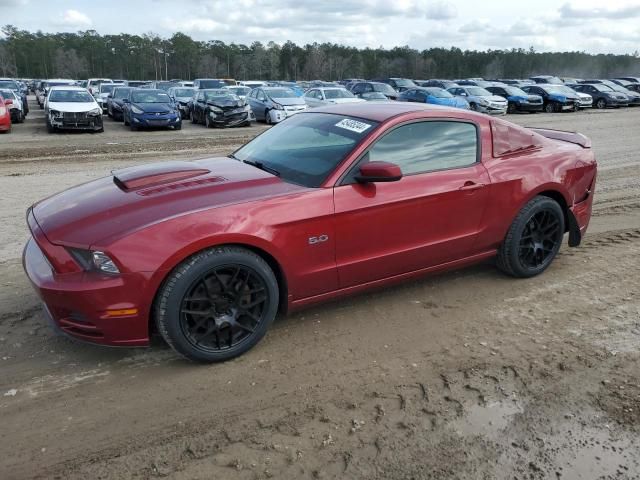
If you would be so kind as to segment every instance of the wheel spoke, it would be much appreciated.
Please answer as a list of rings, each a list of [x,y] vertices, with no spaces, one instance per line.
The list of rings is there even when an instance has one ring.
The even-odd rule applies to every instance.
[[[208,311],[197,310],[189,309],[182,309],[181,312],[184,313],[192,315],[203,316],[209,316],[212,314]]]

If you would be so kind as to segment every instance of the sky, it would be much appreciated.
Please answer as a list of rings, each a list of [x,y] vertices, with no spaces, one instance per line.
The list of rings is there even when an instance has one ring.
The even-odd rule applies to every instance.
[[[102,34],[139,34],[152,32],[167,38],[179,30],[197,40],[213,40],[249,44],[254,41],[283,43],[289,39],[298,44],[330,42],[359,47],[391,47],[407,45],[418,49],[455,46],[464,49],[486,50],[534,47],[537,51],[585,51],[591,53],[632,53],[640,49],[640,0],[534,0],[490,1],[466,0],[179,0],[0,0],[2,15],[0,25],[11,24],[20,29],[49,32],[70,32],[93,29]]]

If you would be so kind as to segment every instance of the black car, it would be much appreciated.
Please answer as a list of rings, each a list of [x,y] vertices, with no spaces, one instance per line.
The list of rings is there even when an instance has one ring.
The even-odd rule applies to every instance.
[[[353,85],[350,91],[355,95],[359,97],[363,94],[373,92],[378,92],[384,94],[388,99],[396,100],[398,96],[398,92],[392,88],[389,84],[380,82],[366,81],[368,82],[359,82]]]
[[[108,95],[107,102],[107,112],[108,116],[112,118],[116,121],[123,121],[123,100],[129,97],[129,93],[135,87],[128,87],[124,86],[114,88],[113,92]]]
[[[581,83],[579,84],[573,84],[569,86],[579,92],[591,95],[593,99],[593,103],[594,107],[601,109],[609,107],[618,107],[627,106],[629,101],[626,95],[616,92],[610,87],[602,83],[586,84]]]
[[[393,77],[391,78],[386,78],[374,79],[373,82],[378,82],[385,83],[389,85],[398,92],[402,92],[410,88],[415,88],[416,84],[412,80],[404,78],[397,78]]]
[[[539,84],[535,85],[526,85],[519,88],[530,95],[538,95],[542,97],[543,101],[543,110],[548,113],[560,112],[568,110],[573,111],[579,110],[580,106],[579,96],[567,86],[554,84],[552,85]]]
[[[418,86],[425,87],[436,87],[441,88],[447,90],[447,89],[456,87],[459,85],[455,82],[450,80],[431,79],[429,80],[418,80],[414,81]]]
[[[611,81],[631,91],[638,93],[640,93],[640,83],[628,81],[629,80],[619,79],[611,79]]]
[[[216,126],[250,126],[252,117],[250,108],[246,102],[228,90],[222,89],[207,89],[203,90],[198,90],[194,97],[191,112],[191,119],[192,123],[199,123],[204,125],[209,128]]]

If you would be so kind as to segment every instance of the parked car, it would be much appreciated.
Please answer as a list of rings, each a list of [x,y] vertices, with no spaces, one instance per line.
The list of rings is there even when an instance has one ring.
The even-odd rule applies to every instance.
[[[29,107],[27,98],[28,90],[21,87],[20,83],[14,80],[7,78],[2,78],[0,81],[0,89],[8,89],[14,91],[18,96],[24,116],[26,116],[29,112]]]
[[[193,82],[191,81],[180,81],[178,82],[177,82],[179,86],[189,88],[193,88]]]
[[[82,130],[96,132],[103,132],[102,109],[98,104],[95,98],[84,88],[76,86],[65,85],[63,86],[52,86],[49,91],[44,106],[47,130],[50,134],[59,130]]]
[[[241,85],[236,85],[238,86],[228,86],[224,88],[236,95],[243,100],[245,100],[247,95],[250,93],[251,89],[250,87]]]
[[[398,92],[402,92],[410,88],[416,87],[416,84],[412,80],[404,78],[383,78],[379,79],[375,79],[372,81],[385,83],[389,85]]]
[[[0,88],[0,94],[4,99],[4,105],[9,111],[12,123],[23,123],[25,119],[25,115],[23,111],[23,105],[22,100],[19,94],[13,90]]]
[[[299,97],[294,91],[288,88],[280,87],[259,87],[254,89],[247,95],[246,99],[257,120],[262,120],[269,124],[274,124],[303,111],[308,107],[303,98]]]
[[[438,105],[447,106],[458,108],[469,109],[470,106],[466,99],[459,97],[453,95],[444,89],[436,87],[413,87],[415,88],[410,88],[400,93],[397,99],[399,101],[403,101],[421,103],[426,103]]]
[[[68,79],[50,79],[41,82],[39,87],[36,93],[36,100],[39,105],[40,109],[44,109],[44,104],[49,91],[51,87],[58,86],[75,86],[75,81]]]
[[[384,94],[380,92],[376,92],[374,91],[372,92],[368,92],[358,95],[358,98],[360,98],[366,101],[387,102],[393,101]]]
[[[640,83],[640,77],[616,77],[619,79],[626,80],[635,83]]]
[[[352,103],[365,102],[365,100],[357,97],[342,87],[322,87],[318,88],[313,88],[307,91],[304,96],[305,101],[309,107],[316,107],[330,104],[345,103]]]
[[[99,91],[99,87],[101,83],[113,83],[113,80],[108,78],[91,78],[87,80],[86,88],[92,95],[96,96]]]
[[[252,89],[255,88],[260,87],[267,86],[267,82],[263,81],[250,80],[248,81],[242,81],[238,82],[239,85],[248,87]]]
[[[124,82],[124,86],[139,88],[143,86],[148,84],[148,82],[146,81],[132,80],[127,80]]]
[[[363,94],[373,92],[378,92],[384,94],[387,98],[392,100],[396,100],[398,96],[398,92],[395,90],[388,84],[380,82],[360,82],[353,85],[350,92],[359,97]]]
[[[546,84],[561,85],[563,84],[562,80],[558,77],[556,76],[546,75],[540,75],[536,76],[530,77],[530,80],[534,81],[537,84]]]
[[[543,100],[543,108],[545,112],[550,113],[566,111],[566,110],[575,111],[580,108],[580,101],[575,91],[564,85],[535,84],[537,85],[527,85],[520,88],[528,94],[541,96]]]
[[[465,99],[469,104],[471,109],[483,113],[505,115],[509,104],[505,98],[495,95],[481,87],[473,86],[459,86],[446,90],[453,95]]]
[[[478,86],[484,88],[494,85],[495,82],[488,81],[481,79],[462,79],[460,80],[456,80],[456,83],[460,86]]]
[[[425,87],[434,87],[441,88],[446,90],[449,88],[457,87],[458,84],[450,80],[430,79],[432,80],[418,80],[413,82],[418,86]]]
[[[608,107],[617,108],[627,106],[629,101],[627,96],[616,92],[610,87],[600,83],[596,84],[573,84],[569,86],[575,90],[575,91],[587,94],[592,97],[594,106],[599,109],[603,109]]]
[[[102,108],[103,112],[107,112],[108,106],[108,97],[113,91],[117,84],[113,83],[102,83],[97,87],[97,91],[94,95],[98,104]]]
[[[0,133],[10,133],[12,128],[11,115],[10,110],[11,102],[7,104],[7,101],[0,92]]]
[[[580,83],[581,79],[570,77],[562,77],[561,79],[564,84],[573,84]]]
[[[166,91],[173,87],[178,86],[178,83],[170,81],[155,81],[150,83],[150,89],[154,89]]]
[[[167,92],[175,104],[179,111],[182,119],[190,118],[191,108],[192,108],[194,95],[196,91],[194,88],[175,86],[170,88]]]
[[[495,95],[505,98],[508,102],[507,113],[526,112],[535,113],[543,110],[543,100],[541,96],[537,95],[530,95],[518,87],[509,85],[505,86],[490,86],[485,89]]]
[[[497,267],[512,277],[534,277],[551,266],[568,232],[568,246],[577,247],[588,227],[594,195],[597,165],[588,138],[576,133],[523,127],[462,109],[442,110],[407,102],[329,105],[299,114],[257,136],[230,156],[186,162],[164,162],[117,170],[105,177],[67,190],[39,202],[27,210],[27,223],[32,235],[24,248],[23,265],[53,324],[71,336],[97,344],[128,346],[149,346],[152,329],[158,331],[175,351],[190,359],[203,362],[224,361],[245,353],[259,342],[279,312],[291,312],[304,306],[497,257]]]
[[[169,96],[165,91],[157,89],[143,89],[139,88],[130,90],[128,98],[123,99],[123,117],[125,126],[130,126],[132,132],[141,128],[155,128],[159,127],[170,128],[176,130],[180,130],[182,126],[181,116],[175,105]]]
[[[193,89],[217,89],[226,87],[227,83],[221,79],[217,79],[204,78],[200,79],[195,79],[193,82]]]
[[[216,126],[226,127],[241,126],[250,126],[255,117],[248,104],[237,96],[225,88],[215,89],[197,90],[193,99],[193,104],[191,110],[191,122],[203,124],[208,128]]]
[[[578,97],[579,103],[579,109],[582,109],[589,108],[593,107],[593,97],[590,95],[586,93],[577,91],[576,90],[572,88],[572,89]],[[571,88],[569,85],[565,85],[569,88]]]
[[[636,106],[640,105],[640,94],[637,92],[620,85],[614,81],[603,79],[595,80],[584,80],[579,83],[590,83],[588,84],[598,83],[606,85],[614,91],[627,97],[629,107],[630,106]]]
[[[640,93],[640,83],[631,82],[623,79],[611,79],[611,81],[631,91],[638,93]]]
[[[535,83],[534,81],[526,79],[498,79],[497,81],[502,83],[508,85],[514,86],[519,88],[525,85],[534,85]]]
[[[107,115],[117,121],[123,121],[124,100],[129,98],[130,92],[135,87],[119,86],[114,88],[113,92],[108,95],[107,102]]]

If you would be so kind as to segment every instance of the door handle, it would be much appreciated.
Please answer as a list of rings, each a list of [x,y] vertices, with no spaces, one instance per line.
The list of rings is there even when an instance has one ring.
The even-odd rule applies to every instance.
[[[485,184],[481,183],[476,183],[472,181],[466,181],[463,186],[462,186],[458,189],[461,191],[474,191],[479,189],[485,187]]]

